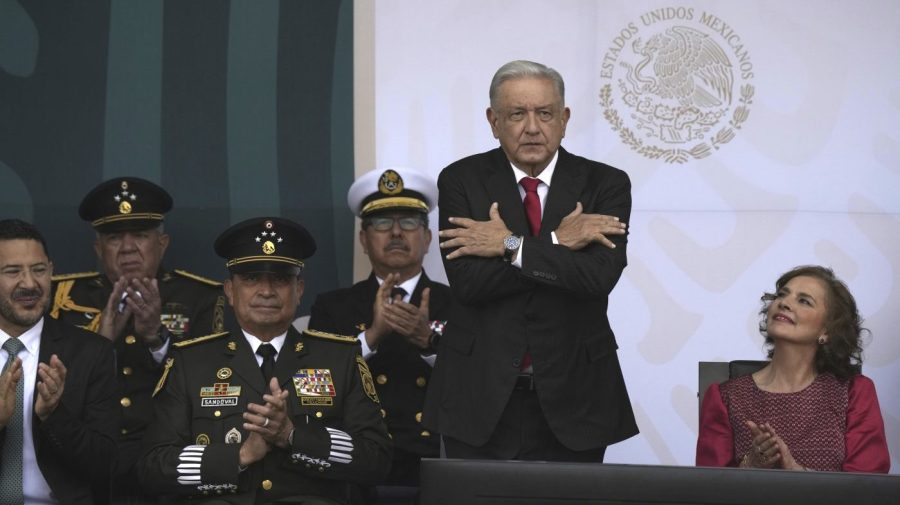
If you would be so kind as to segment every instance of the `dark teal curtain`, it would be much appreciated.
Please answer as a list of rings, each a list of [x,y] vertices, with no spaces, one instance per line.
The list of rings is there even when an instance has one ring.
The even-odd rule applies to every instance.
[[[173,240],[164,262],[167,268],[184,268],[216,279],[224,277],[224,267],[211,248],[217,234],[235,221],[262,214],[275,214],[301,222],[314,234],[320,250],[307,264],[307,289],[300,313],[305,313],[317,293],[352,283],[353,218],[343,198],[353,178],[352,95],[352,1],[151,1],[106,0],[81,2],[3,0],[0,9],[0,215],[33,221],[46,234],[57,273],[96,269],[91,228],[77,217],[77,206],[84,194],[101,180],[120,175],[135,175],[159,182],[171,193],[176,203],[165,224]]]

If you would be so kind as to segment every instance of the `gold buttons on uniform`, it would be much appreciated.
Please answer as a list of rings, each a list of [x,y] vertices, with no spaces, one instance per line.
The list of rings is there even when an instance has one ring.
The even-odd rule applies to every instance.
[[[121,429],[121,434],[124,435],[128,434],[128,429],[124,428]]]
[[[426,430],[423,430],[420,434],[420,436],[425,437],[430,437],[430,432]]]
[[[423,413],[420,412],[416,413],[415,418],[417,422],[421,423],[422,418],[422,414]]]
[[[132,335],[129,335],[125,337],[125,340],[126,344],[133,344],[136,342],[136,338]]]
[[[382,417],[383,418],[387,417],[386,416],[386,411],[383,409],[380,410]]]
[[[215,410],[213,415],[216,417],[220,417],[221,416],[221,412],[219,410]]]
[[[388,380],[387,376],[383,374],[379,374],[376,379],[377,383],[381,385],[385,385]]]
[[[419,387],[425,387],[427,383],[426,379],[423,377],[418,377],[416,380],[416,385]]]
[[[133,369],[130,367],[124,367],[122,370],[123,375],[129,376],[133,374]]]
[[[271,480],[265,479],[267,480],[262,481],[261,485],[264,490],[268,491],[272,489],[273,484]]]
[[[315,417],[317,418],[321,418],[323,417],[323,413],[320,411],[319,411],[315,413]]]
[[[120,403],[122,406],[127,408],[127,407],[131,406],[131,402],[130,398],[126,397],[124,397],[120,399]]]

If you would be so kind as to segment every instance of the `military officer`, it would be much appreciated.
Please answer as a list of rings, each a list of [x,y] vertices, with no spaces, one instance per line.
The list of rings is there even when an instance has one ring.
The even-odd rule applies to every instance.
[[[234,225],[220,235],[215,244],[216,253],[225,258],[230,275],[223,286],[239,328],[178,343],[168,359],[156,399],[157,422],[149,429],[139,467],[144,487],[183,501],[193,500],[202,503],[348,503],[353,483],[368,484],[382,481],[390,466],[391,442],[380,413],[380,406],[370,371],[360,355],[357,339],[309,330],[301,334],[291,326],[305,286],[301,274],[304,260],[315,252],[315,242],[305,228],[289,220],[272,217],[252,219]]]
[[[439,437],[423,428],[421,420],[426,389],[436,357],[435,342],[445,325],[450,298],[449,288],[428,278],[422,267],[424,257],[432,240],[427,218],[437,199],[437,184],[424,174],[410,169],[394,168],[386,170],[373,170],[359,177],[348,191],[348,206],[362,220],[359,241],[372,266],[372,271],[368,278],[350,287],[318,295],[311,310],[310,327],[342,334],[356,334],[361,344],[362,353],[373,373],[387,424],[395,445],[392,469],[386,484],[418,487],[420,458],[439,456]]]
[[[125,502],[140,501],[134,465],[139,454],[141,439],[153,415],[151,393],[159,378],[170,344],[191,337],[223,330],[224,297],[221,284],[181,270],[165,271],[160,266],[170,239],[163,231],[164,214],[172,208],[172,199],[164,189],[151,182],[134,177],[122,177],[103,182],[85,196],[79,208],[79,216],[92,225],[96,233],[94,246],[102,271],[54,276],[53,281],[53,306],[50,313],[52,317],[101,334],[113,342],[117,358],[117,374],[121,391],[120,403],[122,416],[114,493],[115,500]]]

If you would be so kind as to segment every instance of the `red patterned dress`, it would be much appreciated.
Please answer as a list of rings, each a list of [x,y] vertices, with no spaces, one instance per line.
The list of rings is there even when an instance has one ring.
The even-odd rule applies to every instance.
[[[805,389],[792,393],[774,393],[764,391],[757,387],[751,374],[710,386],[705,395],[702,406],[696,461],[697,466],[737,466],[750,448],[752,437],[744,421],[750,420],[758,424],[769,423],[787,445],[797,463],[812,470],[888,473],[890,461],[882,418],[873,382],[865,376],[858,375],[843,381],[828,373],[822,373]]]

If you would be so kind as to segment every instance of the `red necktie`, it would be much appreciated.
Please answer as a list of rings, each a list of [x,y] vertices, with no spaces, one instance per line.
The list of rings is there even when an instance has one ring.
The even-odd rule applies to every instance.
[[[538,178],[524,177],[518,183],[524,188],[526,193],[523,201],[532,236],[538,236],[541,228],[541,207],[540,198],[536,190],[541,182]]]
[[[538,236],[541,228],[541,209],[540,198],[536,190],[541,182],[538,178],[524,177],[518,183],[524,188],[526,193],[523,201],[527,218],[532,236]],[[526,370],[532,363],[531,353],[526,351],[521,363],[520,370]]]

